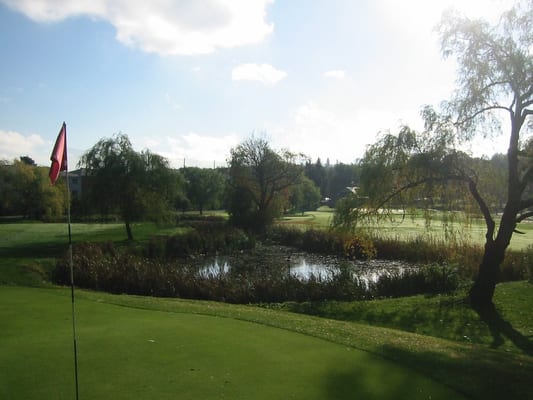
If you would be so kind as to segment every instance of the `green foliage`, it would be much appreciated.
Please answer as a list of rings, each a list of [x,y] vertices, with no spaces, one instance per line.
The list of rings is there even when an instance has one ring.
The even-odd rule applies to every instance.
[[[302,250],[314,253],[326,254],[342,254],[344,247],[344,243],[341,237],[330,232],[320,230],[310,229],[302,232],[301,247]]]
[[[181,170],[185,180],[185,188],[187,196],[193,207],[202,214],[205,209],[217,209],[221,208],[223,201],[222,195],[225,189],[225,178],[220,171],[211,169],[205,169],[189,167]]]
[[[506,116],[510,122],[507,154],[508,176],[505,190],[506,198],[499,225],[491,212],[487,198],[480,191],[480,185],[469,171],[461,170],[462,174],[469,177],[467,182],[469,190],[485,219],[487,228],[485,250],[478,274],[470,292],[470,301],[480,309],[490,307],[501,265],[517,224],[532,215],[530,209],[533,199],[526,189],[533,181],[533,164],[527,138],[530,131],[533,100],[533,58],[531,52],[533,48],[533,36],[530,31],[533,24],[533,1],[518,2],[493,25],[481,20],[472,20],[451,12],[445,15],[440,26],[441,46],[445,56],[453,55],[458,65],[458,86],[452,99],[444,107],[449,119],[453,116],[460,138],[468,140],[481,132],[486,137],[488,132],[501,132],[499,116]],[[431,129],[439,131],[439,124],[432,124]]]
[[[372,259],[376,254],[373,242],[361,232],[356,234],[315,229],[308,229],[303,231],[294,227],[276,226],[269,231],[267,237],[273,242],[287,246],[291,246],[307,252],[328,255],[336,255],[345,257],[351,259]]]
[[[184,233],[171,236],[163,236],[159,235],[152,238],[149,243],[147,252],[150,258],[168,258],[166,259],[181,258],[208,254],[213,255],[218,253],[225,254],[229,254],[240,251],[253,249],[255,246],[255,238],[246,234],[240,229],[229,227],[225,224],[217,222],[207,222],[200,225],[196,225],[196,229],[191,229]]]
[[[17,215],[28,219],[41,220],[52,220],[62,216],[66,209],[66,192],[64,180],[59,180],[55,185],[51,185],[48,176],[48,168],[42,167],[38,167],[28,161],[20,160],[15,160],[12,165],[6,162],[0,164],[0,215],[5,216],[13,216]]]
[[[301,168],[295,164],[297,156],[287,151],[277,152],[272,149],[266,139],[252,137],[232,149],[229,164],[228,212],[230,216],[230,221],[240,227],[257,232],[263,232],[285,209],[291,187],[300,181],[301,175]]]
[[[343,254],[350,259],[355,260],[353,259],[363,260],[375,258],[377,254],[373,241],[367,236],[362,234],[356,235],[343,235],[344,249]]]
[[[332,229],[342,232],[355,232],[362,221],[367,220],[368,216],[368,212],[364,207],[366,199],[359,197],[357,194],[351,193],[336,202],[335,211],[331,225]]]
[[[89,182],[89,200],[99,211],[103,216],[114,212],[119,213],[126,226],[128,238],[132,240],[131,222],[142,220],[161,221],[168,217],[176,198],[181,190],[179,172],[170,170],[167,159],[146,150],[139,153],[134,150],[127,136],[119,133],[111,138],[102,139],[83,155],[79,164],[85,168]]]
[[[328,185],[327,172],[325,167],[323,166],[320,158],[318,158],[314,164],[309,161],[306,162],[304,170],[305,176],[309,179],[319,188],[322,198],[326,197],[327,189]]]
[[[333,207],[337,200],[343,197],[347,190],[347,188],[357,186],[360,180],[361,169],[359,164],[351,164],[337,163],[326,168],[327,186],[327,190],[325,196],[329,198]]]
[[[297,184],[291,187],[289,200],[290,204],[290,210],[292,211],[304,213],[306,211],[314,211],[319,207],[321,198],[320,189],[308,178],[302,175],[300,183]]]

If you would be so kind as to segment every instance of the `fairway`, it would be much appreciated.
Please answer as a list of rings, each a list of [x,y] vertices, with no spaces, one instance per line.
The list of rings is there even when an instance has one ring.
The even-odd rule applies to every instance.
[[[355,399],[437,399],[462,398],[459,394],[417,373],[371,354],[335,343],[285,330],[228,318],[182,313],[146,310],[109,304],[80,298],[76,302],[78,339],[80,399]],[[74,381],[69,291],[53,289],[36,289],[2,286],[0,290],[0,355],[0,399],[65,399],[74,397]]]

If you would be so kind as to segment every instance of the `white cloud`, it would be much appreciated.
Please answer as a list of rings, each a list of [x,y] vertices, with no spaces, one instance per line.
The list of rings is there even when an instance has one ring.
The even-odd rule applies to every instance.
[[[404,109],[396,109],[384,110],[383,108],[367,107],[351,102],[352,106],[348,107],[340,105],[346,98],[338,99],[338,103],[324,99],[318,100],[311,100],[294,109],[290,114],[287,122],[281,125],[273,124],[265,128],[272,137],[272,142],[275,148],[287,148],[293,151],[302,152],[315,161],[319,156],[323,162],[329,158],[331,163],[339,162],[350,163],[363,156],[367,146],[375,142],[379,133],[389,129],[394,133],[404,121],[404,117],[410,117],[409,123],[414,120],[419,120],[418,115],[411,115]]]
[[[431,1],[423,0],[410,0],[399,2],[396,0],[379,0],[374,3],[380,10],[387,19],[387,24],[399,27],[404,31],[415,35],[419,34],[421,30],[426,31],[432,30],[440,20],[442,16],[443,11],[451,8],[470,18],[480,18],[495,22],[499,19],[503,11],[507,10],[513,6],[514,0],[435,0]]]
[[[10,161],[26,155],[34,159],[39,165],[45,162],[49,156],[44,155],[44,150],[51,152],[52,146],[42,146],[46,144],[40,135],[32,134],[26,136],[17,132],[0,130],[0,159]]]
[[[343,70],[332,70],[325,72],[324,75],[327,78],[337,79],[341,80],[345,78],[346,78],[346,72]]]
[[[190,132],[183,135],[167,136],[162,139],[144,138],[142,144],[153,152],[161,155],[168,159],[173,167],[178,168],[183,166],[184,162],[186,166],[212,167],[214,162],[216,166],[225,166],[227,158],[229,157],[231,148],[235,147],[241,140],[236,134],[229,134],[222,136],[207,135]]]
[[[236,81],[240,80],[253,81],[258,81],[267,84],[274,84],[282,80],[287,76],[286,72],[279,70],[268,64],[257,64],[249,63],[247,64],[242,64],[236,67],[232,71],[232,80]]]
[[[230,48],[259,43],[274,30],[273,24],[266,21],[266,8],[274,0],[183,0],[179,1],[165,0],[139,1],[123,0],[0,0],[8,6],[39,22],[57,22],[73,16],[87,16],[107,21],[115,27],[117,39],[124,44],[149,52],[165,55],[190,55],[211,53],[220,48]]]

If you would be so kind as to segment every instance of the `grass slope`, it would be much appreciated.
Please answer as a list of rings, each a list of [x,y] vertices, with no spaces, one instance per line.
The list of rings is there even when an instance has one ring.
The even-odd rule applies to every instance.
[[[317,321],[311,318],[248,307],[107,295],[87,292],[78,292],[77,311],[80,399],[310,399],[436,399],[463,398],[461,394],[410,369],[342,343],[317,337],[312,331]],[[69,292],[63,289],[36,289],[0,286],[0,318],[3,326],[0,335],[0,399],[57,399],[72,398],[74,390]],[[300,329],[291,329],[283,323],[298,324]],[[277,324],[288,329],[274,329]],[[209,315],[196,313],[203,310]]]
[[[0,284],[12,284],[30,286],[47,286],[45,278],[49,270],[53,268],[56,258],[61,256],[68,247],[68,228],[66,223],[46,223],[35,222],[31,223],[12,223],[0,224]],[[107,224],[93,224],[77,223],[72,225],[72,239],[73,243],[89,241],[93,242],[112,241],[119,245],[127,245],[124,224],[115,223]],[[137,243],[144,241],[156,234],[170,234],[178,232],[183,228],[170,227],[162,228],[150,223],[141,223],[133,225],[133,230]]]
[[[296,303],[292,302],[268,306],[278,309],[338,320],[358,322],[452,340],[464,343],[475,343],[509,352],[524,353],[524,349],[519,347],[520,343],[491,328],[464,300],[467,295],[465,290],[450,295],[428,296],[421,295],[408,297],[367,301],[342,302],[332,301]],[[533,285],[525,281],[499,284],[495,292],[494,301],[502,318],[523,338],[533,337],[533,313],[531,307],[533,303]],[[529,347],[533,349],[533,341]]]

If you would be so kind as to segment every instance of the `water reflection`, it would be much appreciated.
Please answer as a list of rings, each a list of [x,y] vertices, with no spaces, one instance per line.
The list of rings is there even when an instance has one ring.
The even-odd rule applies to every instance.
[[[367,284],[371,282],[377,282],[381,276],[392,275],[401,275],[407,270],[411,270],[415,268],[413,265],[409,265],[405,263],[387,260],[343,261],[336,260],[327,262],[322,262],[319,260],[309,260],[304,256],[300,256],[295,259],[291,260],[290,269],[291,276],[304,280],[308,280],[312,278],[318,278],[322,280],[330,280],[339,274],[348,273],[353,279],[357,279]]]
[[[318,263],[315,261],[307,260],[305,256],[299,256],[297,257],[290,257],[288,260],[288,271],[291,277],[300,279],[301,280],[308,280],[311,278],[315,278],[319,280],[331,280],[334,276],[340,272],[339,267],[332,264],[324,263]]]
[[[226,274],[230,271],[230,265],[227,260],[221,259],[216,255],[214,259],[206,265],[201,266],[198,272],[199,276],[206,278],[211,277],[220,277]]]
[[[276,254],[269,253],[244,256],[221,257],[217,256],[199,261],[198,268],[198,276],[220,278],[232,273],[239,274],[251,270],[261,270],[264,274],[271,273],[286,274],[292,278],[304,281],[312,279],[323,281],[329,281],[341,274],[349,274],[352,279],[368,284],[372,282],[377,282],[380,277],[388,275],[401,275],[406,271],[416,269],[416,266],[398,261],[380,260],[351,261],[329,256],[322,256],[306,253]]]

